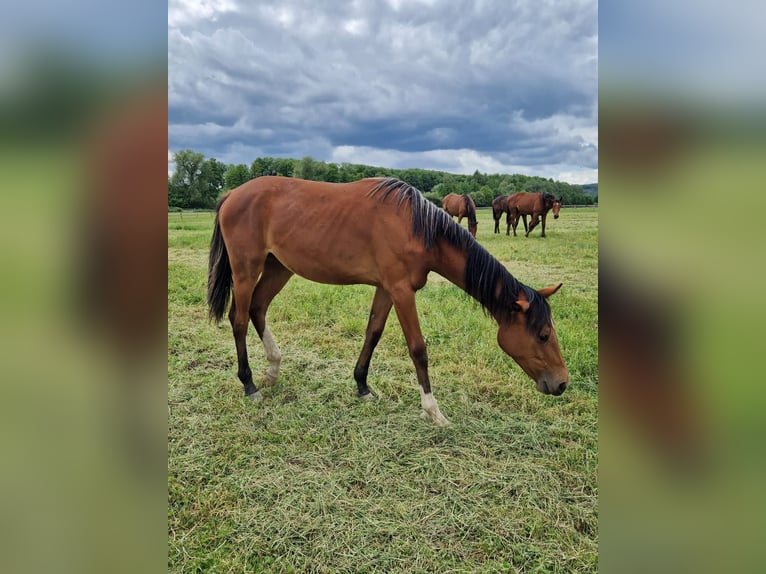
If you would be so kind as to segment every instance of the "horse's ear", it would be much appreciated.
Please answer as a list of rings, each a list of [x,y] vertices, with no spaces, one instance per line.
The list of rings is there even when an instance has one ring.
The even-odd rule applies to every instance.
[[[513,311],[520,311],[524,313],[528,310],[530,305],[528,301],[524,299],[519,299],[512,304]]]
[[[529,300],[523,290],[519,290],[518,299],[512,303],[511,308],[512,306],[513,311],[518,312],[526,313],[530,306]]]
[[[539,289],[538,291],[543,297],[547,298],[555,293],[562,287],[563,283],[559,283],[558,285],[554,286],[547,287]]]

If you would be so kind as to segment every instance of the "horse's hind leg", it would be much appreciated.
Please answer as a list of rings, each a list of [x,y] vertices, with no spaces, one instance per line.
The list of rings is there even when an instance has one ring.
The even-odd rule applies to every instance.
[[[375,348],[383,332],[392,305],[392,301],[390,295],[382,287],[378,287],[375,293],[370,313],[363,347],[354,370],[354,378],[358,387],[358,397],[365,398],[372,396],[367,385],[367,378],[370,361]]]
[[[533,215],[530,221],[529,227],[527,229],[526,220],[526,216],[524,216],[525,227],[526,231],[527,238],[539,221],[539,217],[536,213],[535,215]]]
[[[245,271],[234,271],[233,276],[233,299],[229,315],[234,336],[238,362],[238,376],[244,387],[244,393],[253,400],[261,399],[260,394],[253,383],[252,374],[248,361],[246,341],[249,322],[249,310],[254,289],[263,264],[257,265],[247,265]]]
[[[291,278],[293,273],[283,266],[273,255],[269,255],[265,262],[263,272],[259,281],[255,288],[250,306],[250,317],[257,332],[263,344],[269,365],[265,372],[265,386],[271,386],[277,382],[281,358],[281,353],[266,322],[265,316],[269,305],[273,299]]]

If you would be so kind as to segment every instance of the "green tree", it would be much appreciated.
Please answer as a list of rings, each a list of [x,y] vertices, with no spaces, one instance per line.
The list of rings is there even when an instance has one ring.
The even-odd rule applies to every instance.
[[[340,181],[340,172],[338,166],[334,163],[329,163],[326,170],[324,180],[328,182],[336,182]]]
[[[204,155],[187,149],[175,153],[173,158],[175,165],[175,169],[170,179],[169,186],[169,205],[177,207],[187,208],[191,207],[195,197],[201,196],[200,188],[201,184],[200,179],[201,173],[201,169],[204,159]]]
[[[494,197],[492,189],[488,185],[484,185],[476,192],[471,194],[477,207],[486,207],[490,206]]]
[[[250,180],[250,171],[245,164],[234,164],[229,165],[224,175],[225,183],[225,187],[227,190],[236,188]]]
[[[294,172],[294,168],[296,161],[290,158],[272,158],[272,169],[275,175],[283,176],[288,177],[292,177]]]
[[[168,178],[168,207],[181,207],[181,198],[176,187],[171,180],[171,178]]]
[[[226,165],[214,158],[210,158],[201,165],[199,207],[204,208],[214,208],[218,197],[223,190],[225,185],[225,177]]]
[[[301,160],[296,163],[293,173],[293,177],[308,180],[316,180],[319,170],[317,163],[311,156],[304,156]]]
[[[259,157],[251,163],[250,174],[251,178],[255,178],[260,177],[266,175],[272,175],[272,167],[271,163],[270,158],[265,158]]]

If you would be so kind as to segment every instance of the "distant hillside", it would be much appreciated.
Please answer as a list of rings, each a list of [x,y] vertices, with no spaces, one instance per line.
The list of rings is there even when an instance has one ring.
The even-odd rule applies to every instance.
[[[582,185],[582,189],[583,193],[584,193],[591,196],[597,196],[598,194],[598,183],[594,183],[590,184],[586,184]]]

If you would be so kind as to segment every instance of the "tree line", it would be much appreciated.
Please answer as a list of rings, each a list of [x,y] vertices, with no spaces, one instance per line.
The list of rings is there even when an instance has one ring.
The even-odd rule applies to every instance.
[[[521,191],[528,192],[548,192],[563,198],[563,203],[569,205],[591,205],[597,202],[597,196],[584,192],[583,187],[540,177],[517,174],[484,174],[476,170],[472,175],[460,175],[439,171],[414,168],[408,169],[393,169],[360,164],[344,163],[338,164],[315,160],[309,156],[299,159],[264,157],[256,158],[249,166],[245,164],[225,164],[214,158],[205,159],[203,154],[186,149],[174,154],[175,171],[168,179],[168,209],[212,209],[221,193],[239,186],[251,179],[265,175],[277,175],[326,182],[350,182],[369,177],[396,177],[416,187],[424,193],[425,197],[440,206],[443,197],[450,193],[469,194],[480,208],[489,206],[495,197]]]

